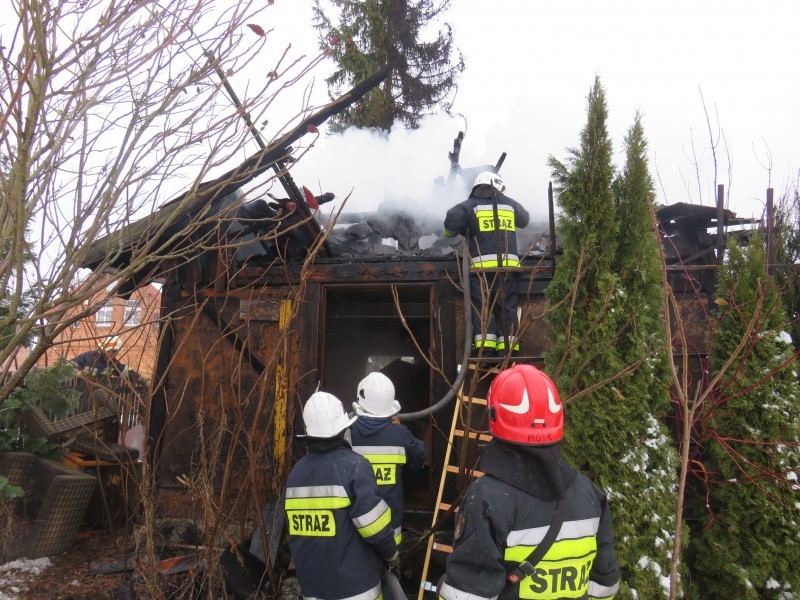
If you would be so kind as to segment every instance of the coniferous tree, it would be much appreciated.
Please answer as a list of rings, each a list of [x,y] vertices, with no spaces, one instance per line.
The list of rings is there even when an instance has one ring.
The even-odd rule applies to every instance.
[[[640,116],[638,114],[626,138],[626,165],[616,183],[616,212],[619,229],[614,267],[619,279],[619,290],[616,308],[620,330],[616,346],[621,364],[637,366],[613,385],[621,401],[615,404],[615,418],[619,427],[628,431],[626,454],[618,463],[610,463],[610,480],[617,483],[612,505],[617,517],[614,522],[618,553],[624,584],[642,598],[668,597],[670,591],[661,578],[669,572],[675,525],[678,459],[665,424],[665,418],[670,407],[669,384],[664,346],[662,282],[658,238],[651,224],[649,202],[654,200],[654,188],[647,161],[647,145]]]
[[[581,134],[580,147],[568,150],[570,156],[567,165],[550,158],[562,213],[558,222],[564,250],[545,294],[553,307],[548,316],[551,344],[545,358],[548,372],[553,377],[563,398],[568,398],[621,371],[621,364],[614,349],[617,325],[614,307],[619,281],[613,269],[616,244],[616,221],[614,212],[612,146],[606,127],[607,111],[604,90],[597,78],[588,95],[588,122]],[[616,433],[611,432],[613,406],[618,398],[605,387],[568,404],[568,425],[565,452],[576,466],[597,480],[601,466],[620,449]],[[590,422],[596,425],[590,445],[583,438]]]
[[[733,239],[729,245],[725,265],[720,269],[716,302],[721,308],[712,341],[711,372],[715,373],[746,337],[744,350],[734,369],[720,383],[708,412],[710,433],[707,437],[703,461],[709,488],[697,534],[693,535],[687,557],[691,564],[692,580],[705,597],[726,598],[795,598],[800,590],[800,518],[798,514],[798,473],[800,469],[799,428],[800,396],[795,369],[791,363],[793,348],[786,328],[786,313],[774,281],[765,274],[766,257],[761,236],[754,236],[746,247],[740,247]]]
[[[14,278],[9,278],[8,282],[0,286],[0,346],[6,343],[6,339],[12,337],[16,330],[15,324],[18,320],[23,318],[34,302],[35,296],[32,290],[28,289],[23,291],[24,283],[24,269],[33,259],[28,242],[28,229],[26,226],[24,238],[26,246],[26,250],[20,254],[21,261],[14,273]],[[12,241],[4,238],[0,243],[0,260],[7,261],[12,253]],[[10,168],[9,158],[4,154],[0,154],[0,170],[4,179],[8,176]],[[32,332],[22,340],[23,345],[27,345],[33,337]],[[15,293],[14,286],[20,286],[20,293]]]
[[[780,200],[776,212],[774,231],[774,243],[775,250],[772,259],[774,263],[787,265],[800,263],[800,181],[796,181]],[[776,282],[780,286],[789,321],[788,330],[792,336],[795,348],[800,350],[800,272],[796,269],[775,269],[774,274]]]
[[[653,190],[646,162],[646,143],[638,118],[627,138],[627,162],[624,173],[615,182],[611,143],[606,127],[607,111],[604,91],[598,79],[589,93],[588,122],[581,135],[581,147],[571,150],[567,165],[551,158],[562,214],[559,225],[564,251],[546,293],[551,306],[548,318],[552,345],[546,356],[546,366],[567,402],[564,453],[572,462],[608,492],[616,538],[615,548],[622,570],[620,598],[665,598],[670,591],[663,584],[669,565],[676,492],[676,458],[660,419],[667,406],[666,387],[655,380],[663,371],[663,356],[658,353],[662,328],[658,309],[661,305],[657,241],[651,229],[647,201]]]
[[[337,62],[337,69],[327,80],[332,98],[389,64],[392,71],[384,83],[367,94],[360,102],[332,118],[329,123],[332,131],[340,131],[350,126],[379,128],[388,131],[397,120],[411,128],[416,128],[421,117],[439,107],[446,111],[450,109],[458,75],[464,68],[463,57],[454,49],[452,29],[445,23],[431,41],[423,41],[423,31],[437,20],[449,7],[449,0],[338,0],[324,8],[322,0],[314,0],[315,27],[320,31],[320,46]]]

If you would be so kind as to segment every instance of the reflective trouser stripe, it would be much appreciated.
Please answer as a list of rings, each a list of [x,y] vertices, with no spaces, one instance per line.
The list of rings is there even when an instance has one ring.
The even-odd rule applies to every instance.
[[[517,255],[511,254],[500,256],[496,254],[488,254],[477,256],[472,258],[471,263],[471,268],[488,268],[501,266],[506,267],[519,267],[521,264]],[[499,265],[499,260],[502,260],[502,265]]]
[[[351,503],[344,486],[333,486],[309,486],[291,487],[287,488],[286,492],[285,509],[290,510],[313,509],[333,509],[349,507]]]
[[[399,546],[402,541],[402,535],[401,528],[397,527],[399,528],[395,528],[394,533],[395,544]]]
[[[514,350],[519,350],[520,348],[519,344],[516,342],[516,338],[510,335],[507,340],[503,337],[498,338],[496,349],[499,350],[504,350],[507,348],[507,344],[512,346]]]
[[[479,334],[474,336],[474,348],[489,348],[491,349],[496,348],[497,342],[497,336],[494,334]]]
[[[364,457],[372,464],[405,464],[407,461],[404,447],[398,446],[353,446],[353,450]]]
[[[364,515],[352,519],[361,536],[365,538],[373,536],[381,531],[391,523],[391,510],[384,500],[381,500],[376,506]]]
[[[605,586],[592,581],[589,582],[588,594],[589,598],[604,600],[613,598],[619,589],[619,581],[611,586]]]
[[[338,599],[339,600],[381,600],[382,596],[382,586],[380,580],[377,585],[368,591],[349,597]],[[303,600],[321,600],[319,598],[303,596]]]
[[[441,586],[441,587],[438,591],[440,599],[445,600],[496,600],[498,596],[488,597],[484,597],[474,594],[462,591],[449,585],[445,581]]]

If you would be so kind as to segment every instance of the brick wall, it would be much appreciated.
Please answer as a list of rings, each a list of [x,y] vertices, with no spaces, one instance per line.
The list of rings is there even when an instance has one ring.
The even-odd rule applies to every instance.
[[[77,322],[58,337],[54,344],[38,362],[41,367],[52,364],[60,357],[70,359],[84,352],[96,349],[99,341],[108,336],[119,335],[124,345],[118,354],[119,360],[148,378],[152,378],[154,370],[158,345],[159,326],[158,321],[161,298],[160,291],[152,284],[134,291],[128,299],[114,296],[105,302],[99,296],[88,303],[96,305],[97,311],[92,316]]]

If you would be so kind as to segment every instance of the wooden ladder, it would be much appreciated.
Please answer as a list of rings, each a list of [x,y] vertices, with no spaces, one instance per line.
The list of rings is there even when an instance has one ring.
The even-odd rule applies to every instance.
[[[450,512],[457,513],[458,507],[453,505],[458,497],[458,484],[456,480],[456,493],[445,501],[445,497],[449,477],[462,473],[471,479],[479,478],[484,474],[474,468],[460,467],[452,462],[454,457],[453,450],[457,443],[463,459],[467,456],[471,445],[477,447],[479,443],[489,442],[493,436],[475,430],[468,420],[475,417],[473,408],[478,407],[485,413],[487,399],[480,397],[472,397],[464,395],[464,386],[470,377],[466,377],[457,395],[454,410],[437,497],[433,512],[432,529],[436,526],[438,521]],[[437,540],[437,535],[434,531],[429,537],[417,600],[422,600],[426,591],[432,591],[437,581],[427,581],[434,552],[448,554],[452,552],[452,546]],[[478,372],[493,376],[500,371],[496,369],[488,369],[469,364],[473,378]],[[481,422],[485,425],[485,414]]]

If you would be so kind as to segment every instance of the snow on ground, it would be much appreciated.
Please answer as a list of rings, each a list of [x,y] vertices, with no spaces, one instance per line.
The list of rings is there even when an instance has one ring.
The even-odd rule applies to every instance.
[[[45,557],[34,560],[23,558],[0,565],[0,600],[14,600],[23,592],[28,588],[28,583],[37,577],[44,570],[51,565],[49,558]]]

